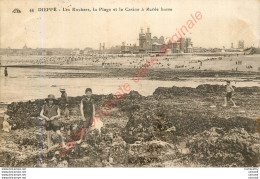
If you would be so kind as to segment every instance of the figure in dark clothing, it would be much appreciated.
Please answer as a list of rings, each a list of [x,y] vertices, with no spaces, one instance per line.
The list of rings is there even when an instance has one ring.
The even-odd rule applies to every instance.
[[[51,132],[52,130],[57,133],[60,137],[62,141],[62,145],[65,146],[62,133],[60,131],[59,119],[60,117],[60,110],[57,104],[55,104],[56,102],[55,96],[51,94],[50,94],[46,100],[47,104],[44,104],[42,108],[42,110],[40,114],[41,118],[41,120],[45,120],[43,122],[45,127],[46,127],[47,136],[47,140],[48,150],[49,151],[51,147]]]
[[[7,67],[5,67],[4,73],[7,78],[8,74]]]
[[[84,127],[89,128],[91,125],[92,127],[93,122],[93,118],[95,111],[94,100],[92,98],[92,90],[89,88],[88,87],[85,91],[86,96],[84,96],[84,97],[81,101],[80,107],[82,118],[84,122]]]
[[[61,94],[61,98],[60,99],[59,104],[61,111],[61,115],[64,115],[66,119],[69,119],[69,115],[68,102],[68,97],[65,89],[60,89]]]
[[[85,91],[85,95],[81,101],[80,105],[80,109],[82,118],[82,127],[87,128],[91,127],[93,125],[94,121],[93,122],[93,117],[95,114],[95,110],[94,101],[92,97],[92,90],[91,88],[87,88]],[[80,141],[81,143],[81,140]]]

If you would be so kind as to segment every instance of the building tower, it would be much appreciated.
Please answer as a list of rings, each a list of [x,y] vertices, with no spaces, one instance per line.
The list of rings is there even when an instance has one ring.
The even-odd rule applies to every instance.
[[[159,43],[162,44],[166,43],[164,41],[164,37],[162,36],[161,35]]]
[[[192,45],[191,38],[186,38],[186,48],[185,52],[188,53],[192,53],[193,52],[192,49]]]
[[[186,38],[186,47],[191,46],[192,42],[191,44],[191,38]]]
[[[145,38],[145,34],[143,32],[143,28],[141,28],[141,32],[139,34],[139,45],[142,50],[144,49],[144,44],[146,40]]]
[[[146,40],[151,40],[151,36],[150,29],[148,26],[146,34]]]
[[[186,50],[186,42],[185,38],[180,38],[180,50],[181,52],[185,52]]]
[[[152,41],[151,36],[150,29],[148,26],[147,31],[145,36],[146,40],[146,50],[151,50],[152,48]]]
[[[238,48],[240,49],[244,49],[244,41],[240,40],[238,43]]]

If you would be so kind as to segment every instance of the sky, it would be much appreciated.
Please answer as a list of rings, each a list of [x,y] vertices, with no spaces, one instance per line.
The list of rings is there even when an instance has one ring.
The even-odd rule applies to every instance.
[[[112,0],[55,0],[0,0],[0,48],[22,48],[25,44],[31,48],[78,48],[83,49],[87,47],[98,49],[100,43],[105,43],[106,47],[121,45],[123,41],[128,44],[138,44],[138,35],[142,26],[146,32],[148,26],[153,36],[157,36],[172,37],[191,17],[191,13],[194,17],[196,12],[201,12],[202,17],[185,36],[191,38],[195,47],[218,48],[226,47],[230,48],[232,41],[236,48],[239,40],[244,40],[246,47],[253,46],[259,47],[260,43],[260,0],[159,0],[122,0],[118,1]],[[126,6],[128,8],[169,8],[173,11],[125,11]],[[69,9],[76,8],[89,8],[92,12],[80,11],[82,12],[67,11],[63,11],[63,8]],[[56,7],[58,11],[54,12],[39,12],[38,8],[52,8]],[[93,7],[97,9],[102,8],[111,9],[111,12],[99,11],[93,11]],[[11,13],[16,8],[20,9],[22,13]],[[125,10],[120,12],[118,7]],[[117,11],[112,10],[117,7]],[[30,12],[31,8],[35,12]]]

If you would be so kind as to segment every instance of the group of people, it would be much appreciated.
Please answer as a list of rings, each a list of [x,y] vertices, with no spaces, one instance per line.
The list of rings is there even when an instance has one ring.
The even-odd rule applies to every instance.
[[[60,131],[59,119],[62,113],[63,116],[64,114],[65,119],[69,119],[68,98],[67,94],[64,88],[60,90],[61,94],[61,97],[58,103],[54,95],[50,94],[49,94],[47,99],[46,100],[46,104],[43,105],[40,115],[47,132],[47,141],[48,149],[52,148],[51,147],[51,131],[53,131],[60,136],[62,143],[63,146],[65,146],[64,142],[64,138],[61,132]],[[95,115],[95,108],[94,101],[92,97],[92,89],[87,87],[85,91],[85,95],[82,99],[80,105],[80,110],[82,118],[81,123],[82,127],[86,129],[93,125],[93,120],[89,120],[92,119]],[[235,103],[232,99],[232,94],[234,90],[230,82],[231,81],[226,81],[226,94],[224,100],[224,105],[222,106],[226,107],[227,106],[229,101],[233,103],[233,107],[237,107]],[[81,139],[77,142],[80,143],[82,139]]]
[[[66,118],[64,119],[69,119],[69,116],[68,97],[66,92],[64,88],[60,90],[61,94],[61,97],[59,101],[57,100],[53,94],[49,94],[45,104],[42,107],[41,113],[40,114],[43,125],[45,127],[47,134],[47,142],[48,150],[50,150],[52,146],[51,143],[51,131],[54,131],[61,139],[63,147],[64,145],[65,147],[64,138],[64,137],[60,130],[61,128],[59,120],[62,114]],[[88,87],[85,91],[85,95],[81,101],[80,108],[82,119],[81,127],[88,128],[93,124],[93,120],[88,119],[92,119],[95,114],[95,108],[94,101],[92,97],[92,89]],[[77,142],[80,144],[81,140]]]

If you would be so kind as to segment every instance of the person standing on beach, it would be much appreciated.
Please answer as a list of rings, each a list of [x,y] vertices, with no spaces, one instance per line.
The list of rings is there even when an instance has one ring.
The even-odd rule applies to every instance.
[[[224,98],[224,105],[222,106],[226,107],[229,100],[230,101],[233,103],[233,107],[237,107],[233,100],[232,99],[232,92],[234,92],[234,90],[230,82],[231,81],[226,81],[226,96]]]
[[[6,78],[8,75],[7,67],[5,67],[4,74]]]
[[[52,130],[57,133],[60,137],[62,141],[62,144],[65,148],[65,145],[62,133],[60,132],[60,128],[59,121],[58,121],[60,117],[60,110],[57,104],[54,104],[58,101],[55,98],[55,96],[51,94],[49,94],[47,99],[46,100],[47,104],[45,104],[43,105],[41,113],[40,112],[41,119],[44,119],[44,125],[46,128],[47,134],[47,138],[48,152],[51,148],[51,130]]]
[[[59,105],[61,110],[61,114],[65,116],[66,119],[70,118],[69,117],[68,101],[68,97],[65,89],[60,89],[61,95],[60,102],[59,100]]]

